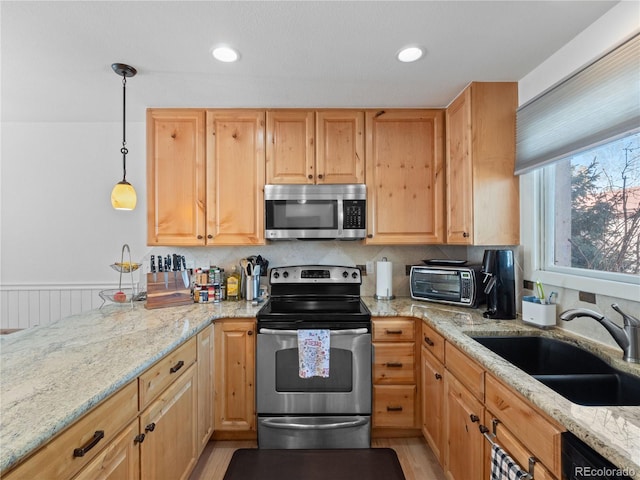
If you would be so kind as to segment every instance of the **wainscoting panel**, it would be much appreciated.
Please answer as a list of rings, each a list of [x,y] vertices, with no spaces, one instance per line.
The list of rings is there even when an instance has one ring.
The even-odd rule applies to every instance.
[[[65,317],[100,307],[103,303],[99,295],[100,290],[117,288],[117,285],[4,285],[0,287],[0,329],[23,329],[48,324]]]

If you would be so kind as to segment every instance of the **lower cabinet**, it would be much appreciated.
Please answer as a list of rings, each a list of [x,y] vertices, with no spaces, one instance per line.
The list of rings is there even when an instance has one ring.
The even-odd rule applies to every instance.
[[[372,338],[374,349],[373,382],[373,407],[372,424],[374,428],[382,428],[386,429],[382,435],[391,435],[389,428],[408,429],[418,429],[420,420],[418,382],[419,363],[415,359],[416,346],[415,319],[410,317],[395,317],[391,318],[374,318],[372,322],[373,333]]]
[[[444,365],[433,356],[426,346],[422,346],[421,357],[422,401],[422,431],[424,436],[436,457],[441,464],[443,463],[443,454],[444,394]]]
[[[140,445],[139,441],[135,440],[138,434],[139,426],[139,420],[136,418],[75,477],[74,480],[137,480],[140,476]]]
[[[141,444],[141,478],[152,480],[173,480],[186,479],[197,462],[198,453],[197,442],[197,365],[192,365],[159,396],[140,416],[140,429],[145,432],[145,437]]]
[[[216,368],[214,380],[214,412],[215,438],[255,438],[256,431],[255,384],[255,358],[256,338],[255,334],[256,324],[255,317],[245,319],[229,319],[217,320],[214,324],[215,350],[215,362]]]
[[[197,423],[198,454],[202,453],[213,433],[214,425],[214,345],[214,329],[211,324],[197,335],[198,400]]]
[[[452,480],[480,480],[484,479],[483,460],[484,438],[480,433],[478,427],[484,415],[484,408],[481,402],[472,395],[466,387],[447,371],[445,375],[445,427],[444,468],[447,479]]]
[[[422,433],[443,467],[447,480],[481,480],[490,477],[492,445],[480,430],[482,426],[490,439],[501,447],[525,470],[532,468],[536,480],[553,480],[561,478],[561,434],[565,429],[535,407],[523,397],[493,376],[459,349],[424,323],[422,330],[421,372],[422,406]]]

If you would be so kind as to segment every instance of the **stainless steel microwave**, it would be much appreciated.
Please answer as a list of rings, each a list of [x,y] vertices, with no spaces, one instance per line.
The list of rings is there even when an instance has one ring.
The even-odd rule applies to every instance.
[[[330,239],[353,240],[366,238],[366,186],[362,184],[343,184],[309,185],[265,185],[265,239],[270,240],[299,239]]]
[[[474,308],[484,303],[486,298],[480,278],[481,265],[455,266],[444,266],[412,266],[410,272],[410,292],[413,299],[422,300]]]

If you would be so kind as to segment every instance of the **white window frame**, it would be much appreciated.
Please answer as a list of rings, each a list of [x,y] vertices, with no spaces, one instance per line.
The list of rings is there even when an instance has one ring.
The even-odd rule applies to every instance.
[[[634,275],[557,266],[553,263],[554,241],[554,217],[555,202],[553,188],[555,166],[551,165],[529,173],[533,176],[534,209],[531,216],[533,223],[532,267],[534,278],[547,285],[589,292],[634,301],[640,301],[640,275]]]

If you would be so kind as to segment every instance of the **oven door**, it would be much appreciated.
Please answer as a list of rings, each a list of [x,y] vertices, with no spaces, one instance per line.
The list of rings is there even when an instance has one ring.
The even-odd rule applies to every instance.
[[[299,373],[297,330],[275,330],[262,328],[257,336],[257,359],[256,371],[257,411],[259,415],[370,415],[372,400],[372,353],[371,334],[364,329],[332,330],[330,339],[329,374],[327,378],[320,377],[300,378]]]

